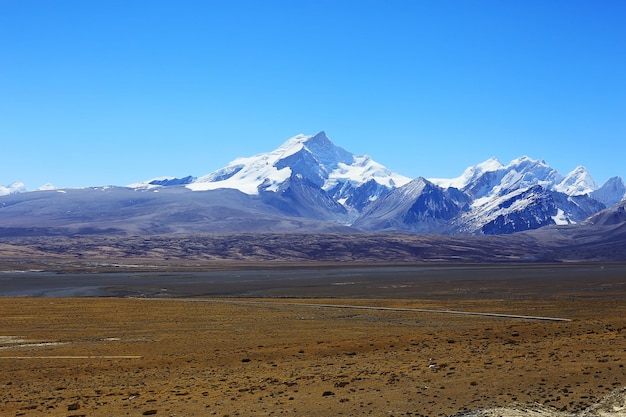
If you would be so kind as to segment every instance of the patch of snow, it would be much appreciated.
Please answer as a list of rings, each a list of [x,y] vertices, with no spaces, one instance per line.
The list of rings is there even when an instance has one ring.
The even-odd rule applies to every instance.
[[[571,224],[571,222],[567,217],[562,209],[558,208],[557,215],[553,216],[552,217],[556,225],[566,225]]]
[[[367,155],[361,156],[354,156],[351,165],[341,162],[337,164],[337,168],[330,173],[328,178],[323,187],[326,190],[333,188],[337,183],[347,181],[357,186],[373,180],[379,184],[391,188],[399,187],[409,183],[411,179],[398,174],[394,173],[380,164],[374,161]]]
[[[38,188],[37,190],[42,191],[46,191],[55,190],[56,188],[53,184],[49,183],[46,184]]]

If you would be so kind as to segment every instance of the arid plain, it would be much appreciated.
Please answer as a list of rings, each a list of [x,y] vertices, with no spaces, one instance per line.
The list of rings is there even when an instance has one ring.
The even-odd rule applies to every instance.
[[[116,416],[355,415],[447,415],[514,404],[536,404],[576,415],[626,383],[626,266],[621,264],[549,265],[482,265],[374,267],[318,266],[281,267],[276,270],[225,268],[226,280],[204,278],[202,271],[154,272],[143,270],[106,275],[101,290],[116,297],[0,297],[0,414],[10,416]],[[568,319],[556,321],[529,318],[455,314],[459,311]],[[6,273],[2,276],[4,289],[12,286],[25,275]],[[126,285],[105,286],[106,281],[126,274]],[[339,305],[397,308],[402,310],[343,308]],[[58,273],[60,287],[68,289]]]

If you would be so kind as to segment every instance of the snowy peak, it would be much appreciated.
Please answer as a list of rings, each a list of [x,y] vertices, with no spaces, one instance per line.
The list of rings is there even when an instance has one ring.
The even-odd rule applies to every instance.
[[[58,189],[51,183],[47,183],[37,189],[39,191],[50,191]]]
[[[468,193],[474,198],[480,198],[490,195],[502,195],[517,189],[540,185],[549,190],[564,179],[557,171],[547,165],[545,161],[532,159],[527,156],[514,159],[508,165],[502,165],[498,159],[491,158],[477,165],[468,167],[459,177],[451,179],[431,179],[432,182],[444,188],[453,187]]]
[[[606,181],[604,185],[591,193],[591,196],[604,204],[608,207],[612,206],[617,203],[626,199],[626,185],[621,177],[615,176]]]
[[[276,191],[293,176],[305,179],[325,190],[335,190],[333,197],[336,201],[346,201],[348,196],[343,194],[348,190],[352,190],[372,180],[385,187],[391,188],[408,183],[410,179],[393,173],[367,156],[357,156],[334,144],[323,131],[313,136],[301,135],[294,136],[273,151],[245,158],[238,158],[219,170],[199,178],[187,187],[195,191],[201,191],[222,188],[234,188],[251,195],[257,194],[261,191]]]
[[[589,194],[598,188],[596,183],[591,176],[585,167],[579,166],[572,171],[558,184],[554,187],[554,191],[558,191],[571,196],[576,195],[582,195]]]
[[[324,131],[322,131],[317,134],[312,136],[304,135],[300,134],[289,139],[275,150],[266,154],[260,154],[252,158],[268,156],[267,160],[273,160],[274,163],[300,152],[305,152],[314,156],[318,164],[322,165],[328,168],[337,166],[340,162],[347,163],[352,163],[354,155],[340,147],[333,144]]]
[[[7,186],[0,186],[0,196],[19,193],[28,191],[27,190],[25,184],[24,184],[20,182],[15,182]]]
[[[523,156],[512,160],[508,165],[503,165],[495,158],[491,158],[484,162],[467,168],[460,177],[449,179],[431,179],[432,182],[444,188],[453,187],[467,192],[477,199],[489,195],[503,195],[513,190],[522,189],[538,185],[546,189],[561,192],[571,196],[587,194],[598,188],[595,182],[587,170],[583,167],[578,167],[565,177],[551,167],[543,160],[536,160],[527,156]]]
[[[186,187],[194,191],[204,191],[224,188],[231,189],[236,189],[246,194],[254,195],[259,193],[259,186],[263,185],[265,190],[276,191],[280,185],[291,176],[291,170],[287,167],[280,168],[276,167],[277,162],[294,154],[303,149],[303,143],[308,137],[303,135],[299,135],[290,139],[274,151],[249,157],[238,158],[231,162],[225,167],[199,178]]]
[[[488,172],[496,172],[504,167],[497,158],[493,157],[485,161],[474,166],[471,166],[465,169],[461,176],[451,179],[430,179],[431,182],[441,187],[446,188],[453,187],[460,190],[466,188],[470,183],[474,182],[484,174]]]
[[[337,167],[340,163],[349,164],[353,164],[355,156],[351,153],[333,144],[324,131],[323,131],[307,139],[303,143],[304,147],[323,165],[329,168]]]
[[[498,188],[496,186],[496,192],[500,194],[511,190],[530,187],[536,185],[540,185],[547,189],[552,188],[555,184],[560,182],[563,178],[559,173],[548,165],[542,160],[535,160],[526,156],[514,160],[503,168],[504,174]]]
[[[20,182],[15,182],[7,186],[0,185],[0,196],[15,194],[28,192],[33,191],[27,188],[24,183]],[[46,183],[34,191],[49,191],[58,189],[54,185],[50,183]]]

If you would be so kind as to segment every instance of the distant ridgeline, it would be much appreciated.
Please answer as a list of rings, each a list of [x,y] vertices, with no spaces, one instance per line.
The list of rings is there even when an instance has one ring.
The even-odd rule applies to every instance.
[[[554,225],[588,225],[617,224],[624,221],[626,186],[621,178],[615,176],[599,187],[585,168],[579,167],[564,176],[540,160],[522,157],[504,165],[494,158],[466,169],[461,176],[451,179],[408,178],[393,172],[366,156],[355,155],[333,144],[323,131],[313,136],[297,135],[271,152],[236,159],[223,168],[204,176],[179,178],[163,177],[123,187],[94,187],[81,189],[45,190],[27,192],[22,183],[0,189],[0,228],[7,230],[29,229],[54,233],[54,229],[84,233],[97,230],[114,231],[125,234],[201,232],[223,233],[234,232],[284,232],[299,231],[322,232],[393,232],[484,235],[507,234]]]

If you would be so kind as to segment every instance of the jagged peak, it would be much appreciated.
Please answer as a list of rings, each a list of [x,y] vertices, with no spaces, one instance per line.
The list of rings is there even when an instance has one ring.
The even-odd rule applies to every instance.
[[[314,135],[299,134],[287,140],[275,150],[250,157],[237,158],[222,169],[201,177],[187,187],[193,190],[200,191],[222,188],[235,188],[247,194],[256,194],[263,183],[263,191],[274,191],[294,173],[302,175],[327,190],[334,188],[340,183],[349,182],[356,187],[372,179],[389,189],[406,183],[410,180],[390,171],[367,156],[357,156],[334,144],[323,130]]]
[[[314,143],[323,144],[327,144],[334,145],[331,140],[330,140],[326,134],[326,132],[322,130],[316,134],[310,137],[304,141],[307,145],[310,144],[316,144]]]
[[[600,187],[592,192],[592,196],[603,203],[608,207],[626,198],[626,185],[621,177],[617,176],[610,178]]]
[[[20,193],[28,191],[24,183],[20,182],[15,182],[13,183],[12,183],[7,186],[1,186],[0,184],[0,195],[4,195]]]
[[[291,138],[286,141],[272,152],[265,154],[261,154],[255,155],[251,158],[257,157],[263,155],[275,155],[279,157],[283,157],[288,156],[297,152],[303,148],[305,142],[312,136],[308,135],[300,134]],[[240,159],[249,159],[249,156],[244,158],[237,158]]]
[[[564,177],[562,181],[554,187],[555,190],[570,195],[581,195],[588,194],[599,188],[587,169],[583,166],[578,166]]]
[[[546,187],[551,188],[565,179],[558,171],[547,164],[545,160],[538,160],[524,156],[513,160],[501,170],[506,173],[503,181],[507,178],[510,180],[517,177],[524,183],[533,184],[540,184]]]
[[[460,178],[466,179],[466,183],[470,181],[487,172],[492,172],[500,170],[505,167],[496,157],[492,157],[476,165],[468,167],[463,173]]]
[[[325,131],[321,131],[314,135],[299,134],[292,137],[285,141],[278,149],[282,148],[287,149],[300,145],[319,144],[328,144],[333,145],[332,141],[326,135]]]
[[[324,131],[321,131],[314,135],[307,135],[299,134],[289,139],[273,152],[270,152],[279,159],[288,157],[302,151],[307,151],[316,157],[321,164],[334,168],[339,162],[348,163],[352,163],[354,159],[354,155],[342,148],[334,144],[328,137]]]
[[[480,168],[483,172],[490,171],[495,171],[504,167],[504,166],[497,157],[490,157],[490,158],[480,163],[473,167],[469,167],[468,169],[473,168]]]
[[[492,157],[476,165],[467,167],[460,176],[452,179],[442,179],[432,178],[428,180],[441,187],[446,188],[454,187],[460,190],[466,187],[469,183],[477,178],[484,173],[497,171],[505,167],[496,157]]]
[[[58,188],[51,183],[47,183],[45,184],[40,187],[36,189],[39,191],[46,191],[55,190]]]
[[[510,169],[515,167],[538,166],[543,166],[548,167],[548,165],[544,159],[538,160],[525,155],[514,159],[506,166],[504,168]]]
[[[408,194],[416,192],[420,192],[426,187],[437,187],[437,185],[425,178],[420,176],[412,180],[398,189],[405,194]]]
[[[576,174],[589,174],[589,172],[586,167],[585,167],[581,165],[573,169],[568,175],[568,176]]]
[[[603,186],[602,187],[614,185],[617,185],[626,186],[623,179],[619,176],[615,176],[610,178],[603,184]]]

